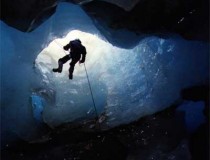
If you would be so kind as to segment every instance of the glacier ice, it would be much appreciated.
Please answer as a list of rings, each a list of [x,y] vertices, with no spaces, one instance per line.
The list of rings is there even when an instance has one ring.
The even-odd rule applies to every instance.
[[[58,44],[63,45],[75,37],[80,38],[88,51],[86,65],[98,113],[103,113],[106,117],[104,125],[111,127],[130,122],[135,120],[143,116],[157,112],[167,107],[179,98],[179,93],[182,88],[202,84],[208,83],[208,57],[209,47],[207,43],[188,41],[184,40],[176,35],[168,39],[163,39],[153,36],[142,39],[134,48],[128,49],[119,48],[109,43],[99,32],[95,27],[90,19],[78,6],[65,3],[61,3],[58,8],[56,13],[42,25],[34,31],[30,33],[23,33],[8,26],[1,22],[1,35],[2,39],[0,43],[1,47],[1,104],[2,126],[3,130],[11,130],[24,137],[30,137],[31,134],[37,131],[37,124],[32,115],[32,107],[30,101],[31,93],[47,91],[41,94],[45,99],[47,104],[43,111],[43,117],[45,122],[51,126],[57,126],[63,123],[72,121],[82,118],[88,119],[93,118],[95,114],[85,71],[83,65],[76,65],[73,80],[69,82],[67,74],[68,62],[65,66],[63,73],[59,74],[52,73],[51,69],[57,66],[57,60],[65,54]]]
[[[54,74],[50,70],[57,65],[57,60],[67,53],[61,48],[71,40],[79,37],[88,52],[87,57],[86,64],[96,104],[98,114],[103,113],[106,117],[106,125],[110,127],[133,121],[141,117],[163,109],[171,104],[179,98],[179,93],[182,88],[205,82],[207,73],[203,73],[207,64],[205,59],[197,57],[189,57],[199,50],[199,47],[193,47],[194,43],[190,43],[180,39],[169,39],[165,40],[157,37],[150,37],[143,40],[137,46],[132,49],[124,49],[113,46],[96,35],[77,30],[73,30],[64,39],[57,39],[50,43],[49,46],[40,53],[36,60],[36,66],[40,71],[44,82],[56,91],[56,101],[55,106],[50,106],[45,110],[44,115],[46,123],[54,126],[83,117],[90,118],[88,112],[94,112],[94,105],[91,99],[91,95],[84,67],[85,66],[77,64],[75,69],[73,82],[68,80],[68,71],[69,63],[66,64],[61,74]],[[203,56],[205,57],[205,52]]]
[[[33,111],[34,115],[33,113],[35,119],[39,122],[42,123],[43,121],[42,115],[45,104],[45,100],[41,97],[37,95],[32,95],[31,98],[32,107]]]

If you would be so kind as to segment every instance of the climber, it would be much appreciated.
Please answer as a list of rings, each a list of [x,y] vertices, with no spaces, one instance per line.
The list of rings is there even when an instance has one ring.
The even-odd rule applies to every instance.
[[[60,73],[62,72],[63,64],[67,62],[67,61],[71,59],[71,61],[69,71],[69,79],[73,79],[73,73],[75,64],[79,61],[79,63],[83,63],[85,62],[86,52],[86,48],[82,45],[80,40],[78,39],[74,39],[76,40],[71,41],[66,45],[62,48],[67,51],[70,49],[70,53],[62,58],[61,57],[58,61],[58,68],[53,68],[53,70],[51,71]],[[81,57],[82,54],[82,59]]]

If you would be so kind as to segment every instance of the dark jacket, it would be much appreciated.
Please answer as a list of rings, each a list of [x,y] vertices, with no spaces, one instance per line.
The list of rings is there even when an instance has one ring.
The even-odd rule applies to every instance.
[[[66,51],[70,49],[70,54],[72,59],[80,59],[81,57],[82,54],[82,60],[81,58],[80,63],[84,63],[85,62],[86,54],[86,48],[82,45],[80,40],[72,40],[74,41],[70,41],[70,43],[63,47]]]

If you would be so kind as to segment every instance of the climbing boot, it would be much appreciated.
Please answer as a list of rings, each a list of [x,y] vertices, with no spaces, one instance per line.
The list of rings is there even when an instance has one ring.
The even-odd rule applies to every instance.
[[[55,69],[54,67],[52,71],[55,72],[61,73],[62,71],[62,69],[57,68]]]
[[[73,74],[69,74],[69,79],[73,79]]]

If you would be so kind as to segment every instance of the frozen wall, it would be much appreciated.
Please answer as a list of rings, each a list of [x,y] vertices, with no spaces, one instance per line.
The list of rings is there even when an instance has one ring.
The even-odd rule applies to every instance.
[[[52,74],[51,69],[56,66],[57,59],[65,54],[58,46],[55,41],[51,43],[50,42],[58,37],[64,37],[69,33],[66,40],[61,39],[55,40],[62,45],[75,36],[81,39],[88,52],[86,65],[88,72],[98,112],[106,114],[106,120],[104,124],[111,127],[121,124],[130,122],[139,118],[145,115],[153,113],[163,109],[179,98],[179,91],[184,87],[200,84],[208,83],[208,44],[196,42],[188,42],[178,37],[174,37],[166,40],[155,37],[149,37],[139,42],[138,46],[128,50],[116,47],[107,42],[94,26],[91,21],[79,7],[65,3],[61,3],[58,8],[56,13],[40,27],[31,33],[23,33],[9,27],[1,22],[1,93],[1,113],[3,134],[12,131],[23,137],[29,138],[38,130],[38,126],[32,115],[32,107],[30,101],[31,95],[39,90],[53,91],[55,93],[54,98],[51,103],[45,106],[43,115],[45,122],[52,126],[56,126],[64,122],[68,122],[80,118],[89,118],[94,116],[93,106],[87,81],[84,66],[77,65],[73,80],[69,81],[67,75],[68,63],[62,74]],[[48,48],[54,46],[53,50]]]
[[[93,105],[84,66],[77,64],[75,68],[74,77],[72,81],[68,80],[68,70],[69,64],[67,63],[61,74],[56,74],[51,71],[53,67],[57,67],[57,60],[69,53],[63,51],[62,47],[71,40],[76,38],[80,38],[83,44],[87,49],[87,57],[86,66],[89,76],[98,113],[104,113],[106,116],[106,121],[104,125],[111,126],[128,123],[141,117],[161,110],[170,105],[181,97],[179,94],[182,88],[202,84],[208,83],[208,45],[196,42],[188,42],[177,37],[165,40],[155,37],[149,37],[143,40],[133,49],[123,49],[112,46],[111,44],[100,39],[98,36],[76,30],[69,33],[64,39],[56,39],[45,49],[40,53],[36,60],[36,64],[43,77],[43,82],[45,83],[56,91],[56,97],[55,106],[51,106],[47,107],[44,113],[45,120],[49,125],[54,126],[83,117],[84,119],[95,115]],[[201,56],[195,56],[199,54]]]
[[[98,33],[98,32],[93,25],[92,22],[84,12],[78,6],[67,3],[61,3],[57,9],[57,13],[55,14],[42,25],[34,31],[30,33],[24,33],[17,30],[8,26],[1,21],[0,22],[1,31],[0,29],[1,41],[0,40],[1,63],[1,116],[2,130],[1,134],[8,135],[7,131],[16,133],[21,136],[26,137],[31,136],[37,129],[36,127],[37,125],[33,118],[32,113],[32,107],[30,103],[30,98],[32,93],[39,88],[44,88],[43,84],[34,67],[34,63],[37,56],[55,37],[62,37],[70,31],[76,28],[80,30],[91,32]],[[68,14],[70,10],[72,14]]]

